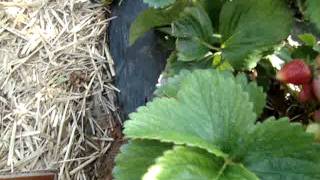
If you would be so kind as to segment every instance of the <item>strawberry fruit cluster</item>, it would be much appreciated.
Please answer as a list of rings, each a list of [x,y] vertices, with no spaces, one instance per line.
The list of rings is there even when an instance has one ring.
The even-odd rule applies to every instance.
[[[317,74],[317,72],[312,72],[311,68],[310,67],[304,60],[300,59],[294,59],[288,63],[283,66],[281,70],[277,72],[276,78],[280,81],[287,84],[288,83],[301,86],[301,90],[299,93],[298,98],[299,102],[305,103],[311,101],[316,100],[320,101],[320,75]]]

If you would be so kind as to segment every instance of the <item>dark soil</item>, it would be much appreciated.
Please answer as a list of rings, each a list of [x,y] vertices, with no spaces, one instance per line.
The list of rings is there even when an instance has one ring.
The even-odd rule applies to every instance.
[[[112,136],[111,137],[115,140],[112,144],[109,151],[108,152],[105,156],[105,162],[104,162],[106,166],[105,169],[106,176],[102,179],[107,180],[111,180],[113,179],[112,175],[112,171],[114,167],[115,163],[115,158],[116,156],[119,152],[120,148],[126,141],[123,139],[122,128],[120,124],[117,124],[113,130],[112,132]]]
[[[108,137],[110,137],[114,139],[114,141],[112,142],[110,147],[106,153],[101,157],[94,163],[97,163],[97,167],[100,167],[95,172],[99,174],[94,175],[97,176],[99,180],[111,180],[113,179],[112,175],[112,171],[115,165],[115,158],[118,153],[120,148],[122,144],[126,143],[126,142],[123,138],[122,130],[122,126],[119,121],[114,121],[111,129],[109,123],[105,123],[102,127],[108,129]]]

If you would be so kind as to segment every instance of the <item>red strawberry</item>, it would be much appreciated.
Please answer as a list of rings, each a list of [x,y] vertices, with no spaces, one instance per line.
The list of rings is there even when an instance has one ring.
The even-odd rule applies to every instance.
[[[314,99],[315,99],[313,92],[313,89],[312,84],[304,84],[302,87],[302,89],[299,94],[298,97],[299,102],[303,103],[311,101]]]
[[[297,60],[292,60],[292,61],[284,65],[281,70],[277,72],[276,78],[280,81],[286,83],[291,83],[296,85],[305,84],[306,84],[311,81],[312,75],[311,71],[308,65],[302,60],[296,59]]]
[[[318,76],[314,78],[312,82],[313,92],[317,99],[320,101],[320,77],[318,74]]]

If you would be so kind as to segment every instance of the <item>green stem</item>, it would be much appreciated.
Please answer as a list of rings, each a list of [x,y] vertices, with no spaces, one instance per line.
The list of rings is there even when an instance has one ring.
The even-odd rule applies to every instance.
[[[205,45],[207,47],[212,50],[220,52],[218,51],[221,51],[221,49],[213,46],[210,44],[206,42],[201,41],[201,44]]]
[[[211,45],[211,44],[208,43],[197,37],[198,38],[194,38],[195,40],[199,42],[203,45],[212,50],[217,51],[219,51],[217,52],[221,51],[221,49]]]
[[[229,159],[225,158],[225,159],[224,163],[222,167],[219,171],[217,176],[216,176],[215,180],[219,180],[219,179],[223,174],[223,173],[226,169],[228,165],[233,164],[233,162]]]

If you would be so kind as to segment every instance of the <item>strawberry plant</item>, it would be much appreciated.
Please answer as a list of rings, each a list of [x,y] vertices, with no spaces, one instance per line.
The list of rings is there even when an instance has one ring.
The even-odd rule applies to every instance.
[[[177,39],[175,40],[178,61],[188,62],[193,61],[199,61],[214,57],[215,53],[221,54],[222,58],[232,64],[235,69],[248,69],[253,68],[260,59],[264,52],[268,50],[280,42],[288,36],[292,25],[292,17],[290,12],[283,1],[261,0],[263,1],[249,0],[226,1],[216,0],[210,3],[206,0],[190,1],[192,0],[180,0],[170,6],[162,9],[149,9],[143,12],[137,19],[131,28],[130,42],[132,43],[145,32],[154,27],[161,27],[161,30],[167,32]],[[212,20],[216,15],[206,11],[217,4],[220,8],[216,11],[220,11],[219,16]],[[156,1],[145,1],[150,4]]]
[[[130,120],[125,123],[125,135],[132,140],[121,149],[121,153],[117,158],[117,166],[114,172],[116,179],[126,180],[139,179],[149,180],[154,179],[240,179],[284,179],[320,179],[320,156],[318,155],[320,144],[316,144],[312,135],[305,132],[301,125],[289,122],[287,118],[276,120],[272,117],[261,123],[255,123],[258,116],[265,104],[265,94],[254,82],[248,83],[245,76],[241,74],[235,77],[230,73],[208,70],[198,70],[193,72],[185,73],[176,76],[162,88],[169,89],[165,86],[170,86],[171,92],[164,96],[163,94],[145,106],[138,109],[136,113],[131,114]]]
[[[166,34],[165,38],[168,44],[173,43],[175,48],[167,60],[167,65],[163,73],[164,81],[157,89],[153,100],[130,115],[124,126],[124,133],[129,142],[122,147],[116,161],[114,176],[117,180],[201,180],[211,179],[222,180],[249,180],[253,179],[274,180],[313,180],[320,179],[320,109],[320,46],[316,36],[320,31],[320,1],[315,0],[144,0],[150,7],[139,15],[131,27],[129,40],[132,45],[147,31],[154,29]],[[311,29],[302,31],[296,27],[299,22]]]

